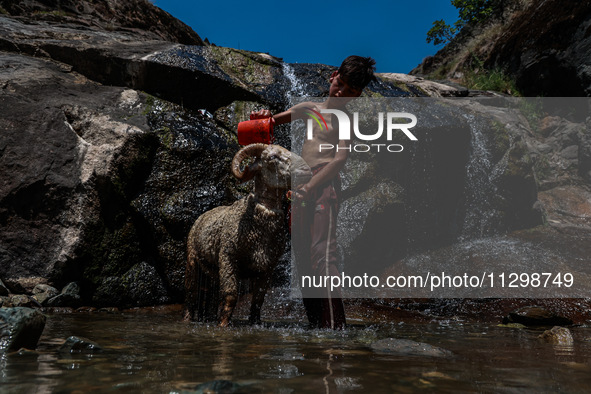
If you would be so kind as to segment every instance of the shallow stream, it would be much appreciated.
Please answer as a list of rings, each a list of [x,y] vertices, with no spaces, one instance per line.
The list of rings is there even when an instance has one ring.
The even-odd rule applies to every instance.
[[[436,392],[587,392],[591,386],[591,327],[572,327],[575,346],[559,347],[541,341],[537,338],[543,329],[508,328],[486,323],[476,324],[454,320],[440,320],[429,323],[411,323],[400,321],[370,325],[355,320],[344,332],[309,330],[300,321],[284,321],[251,327],[238,320],[233,328],[223,329],[200,323],[183,323],[178,312],[146,310],[142,312],[50,314],[37,351],[4,356],[0,361],[0,386],[3,393],[43,393],[134,392],[159,393],[208,392],[204,383],[219,380],[231,380],[233,392],[276,393],[334,393],[365,392],[380,393],[429,391]],[[426,343],[452,351],[454,357],[404,356],[376,353],[369,345],[382,338],[402,338]],[[101,345],[104,351],[94,354],[63,354],[56,351],[66,338],[72,335],[89,338]]]

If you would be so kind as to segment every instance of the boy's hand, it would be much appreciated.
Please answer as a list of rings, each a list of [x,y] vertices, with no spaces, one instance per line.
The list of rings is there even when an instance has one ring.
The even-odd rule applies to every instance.
[[[273,116],[270,110],[264,109],[257,111],[252,111],[250,115],[250,118],[251,120],[256,119],[261,119],[268,118]]]
[[[308,190],[307,185],[304,184],[296,189],[295,194],[296,199],[305,200],[307,199],[308,195]]]

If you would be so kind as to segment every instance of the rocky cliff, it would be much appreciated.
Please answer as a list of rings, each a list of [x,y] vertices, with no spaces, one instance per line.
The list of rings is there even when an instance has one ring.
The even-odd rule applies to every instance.
[[[10,293],[38,294],[43,284],[60,288],[73,281],[80,285],[80,297],[44,299],[44,305],[136,306],[182,301],[186,235],[195,219],[206,210],[242,197],[250,186],[238,186],[228,173],[229,162],[238,148],[235,125],[256,108],[284,109],[294,95],[326,96],[331,66],[316,64],[286,64],[272,55],[204,45],[197,34],[147,1],[44,1],[0,2],[0,130],[0,277]],[[345,261],[356,261],[355,251],[380,220],[388,220],[396,237],[418,240],[406,250],[390,243],[390,262],[404,257],[407,251],[422,252],[451,245],[471,230],[463,225],[468,214],[466,193],[473,157],[474,128],[460,110],[437,106],[426,123],[424,145],[369,167],[363,160],[351,160],[344,209],[369,224],[344,244]],[[539,225],[546,219],[567,229],[590,230],[589,188],[591,165],[591,144],[584,120],[558,116],[541,116],[535,127],[492,108],[482,108],[475,104],[468,110],[486,112],[491,125],[502,124],[485,137],[489,144],[494,180],[489,183],[494,224],[478,234],[501,234]],[[368,97],[463,96],[470,92],[413,77],[385,73],[369,86]],[[276,129],[278,144],[290,146],[289,128]],[[360,201],[373,201],[361,214],[355,213]],[[383,176],[383,168],[399,168],[395,174]]]
[[[495,19],[468,25],[447,45],[436,54],[424,60],[411,74],[419,74],[433,78],[454,80],[461,83],[467,83],[475,73],[484,77],[493,71],[505,74],[523,96],[570,97],[591,96],[591,35],[591,0],[565,2],[558,0],[513,0],[505,2],[504,13]]]

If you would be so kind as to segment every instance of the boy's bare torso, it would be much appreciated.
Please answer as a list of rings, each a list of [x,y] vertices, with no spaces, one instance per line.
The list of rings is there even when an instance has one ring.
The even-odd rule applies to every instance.
[[[328,115],[323,115],[326,122],[327,129],[322,128],[315,122],[313,122],[313,127],[312,140],[305,137],[305,141],[303,145],[301,156],[311,168],[329,162],[334,158],[336,151],[336,147],[339,142],[338,138],[339,134],[338,129],[338,123],[336,117]],[[324,108],[323,103],[307,102],[298,105],[298,109],[310,108],[318,112]],[[333,149],[320,149],[321,144],[329,144],[333,146]],[[307,117],[300,117],[306,121]]]

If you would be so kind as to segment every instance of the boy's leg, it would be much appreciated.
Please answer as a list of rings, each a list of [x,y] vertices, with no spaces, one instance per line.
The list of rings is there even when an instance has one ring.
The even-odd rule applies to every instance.
[[[330,183],[319,193],[320,195],[315,203],[314,212],[314,221],[311,233],[311,261],[314,274],[320,276],[340,276],[337,266],[337,253],[336,230],[338,201],[335,189]],[[323,290],[322,298],[320,301],[320,314],[319,319],[321,328],[343,329],[345,325],[345,314],[340,289],[333,289],[328,288]]]
[[[311,209],[311,203],[304,205],[299,202],[295,202],[292,206],[291,228],[292,244],[292,248],[297,266],[297,270],[299,278],[316,275],[312,267],[310,252],[312,228],[314,217],[313,209]],[[317,288],[311,287],[302,288],[303,303],[309,323],[310,328],[318,328],[320,325],[321,303],[320,295]]]
[[[321,304],[322,298],[312,298],[304,297],[303,302],[306,312],[307,317],[309,322],[309,328],[320,328],[321,324],[321,318],[322,308]]]

